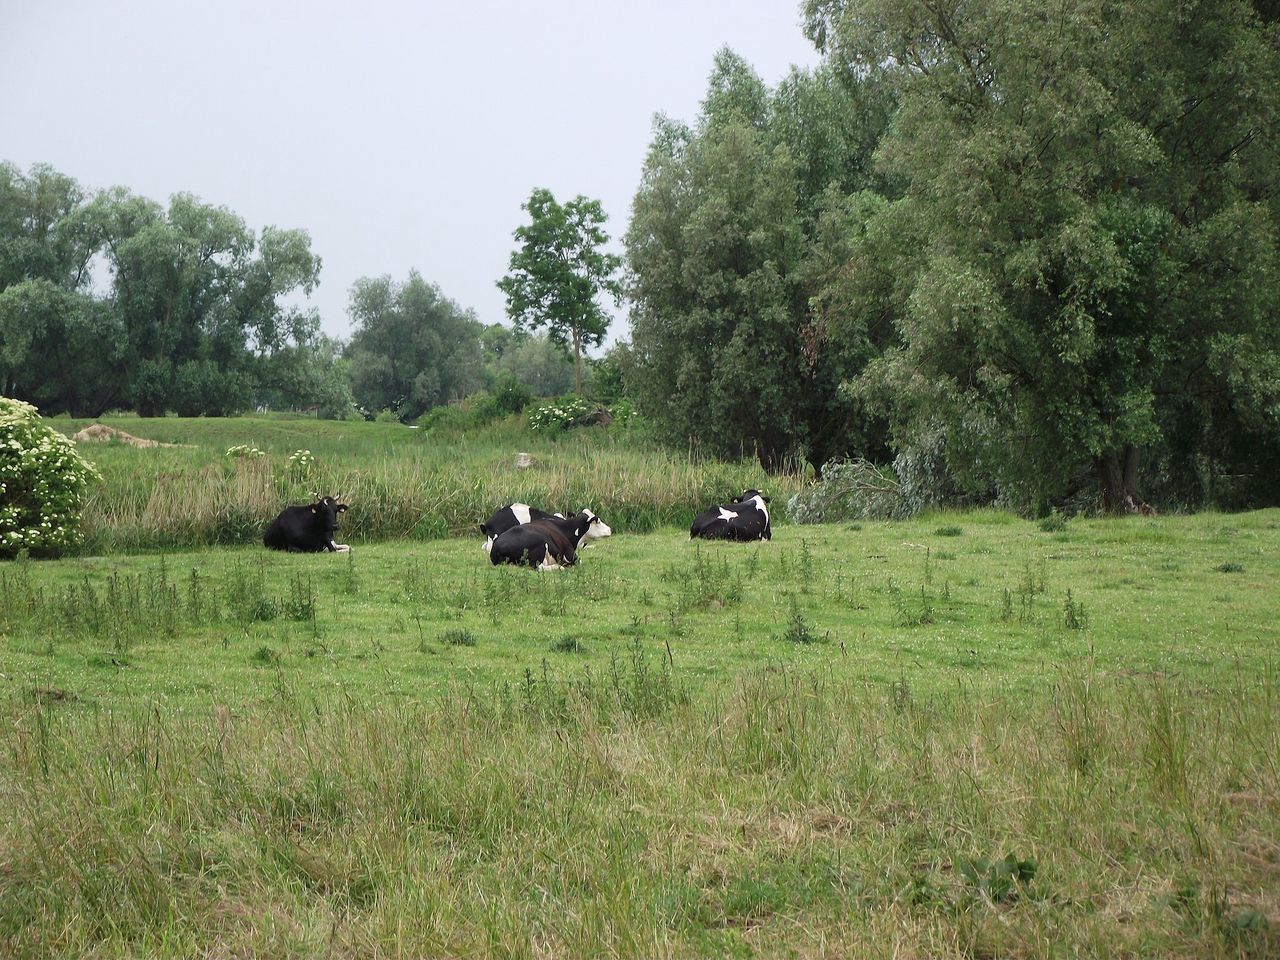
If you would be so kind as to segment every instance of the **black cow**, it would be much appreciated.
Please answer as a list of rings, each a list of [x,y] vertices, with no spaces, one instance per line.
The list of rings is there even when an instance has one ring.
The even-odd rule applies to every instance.
[[[541,570],[557,570],[577,563],[577,551],[588,538],[593,525],[605,526],[591,511],[585,510],[575,516],[567,518],[547,517],[510,528],[494,539],[490,552],[490,560],[495,565],[506,563],[531,566]]]
[[[739,498],[727,505],[713,507],[698,515],[691,526],[690,538],[720,539],[744,541],[771,540],[771,526],[767,505],[771,500],[755,490],[747,490]]]
[[[308,506],[289,506],[282,511],[266,530],[263,540],[265,547],[293,552],[319,552],[323,551],[346,552],[350,550],[349,545],[335,543],[333,538],[338,526],[338,515],[348,510],[348,505],[338,502],[334,497],[325,497]]]
[[[480,525],[481,532],[487,536],[483,548],[486,553],[490,553],[494,540],[509,529],[538,520],[565,519],[562,513],[551,514],[522,503],[512,503],[501,508],[485,523]],[[576,549],[581,549],[585,541],[611,536],[612,530],[590,510],[583,510],[594,519],[586,535],[577,545]]]

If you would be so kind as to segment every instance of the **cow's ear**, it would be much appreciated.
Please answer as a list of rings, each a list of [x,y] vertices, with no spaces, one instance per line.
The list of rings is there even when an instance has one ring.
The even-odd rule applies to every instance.
[[[769,504],[771,502],[771,498],[769,497],[763,497],[762,495],[762,499],[765,504]]]
[[[312,505],[310,508],[310,512],[314,513],[313,514],[317,513],[317,505]]]
[[[348,505],[339,503],[337,506],[337,512],[346,512],[348,509]]]

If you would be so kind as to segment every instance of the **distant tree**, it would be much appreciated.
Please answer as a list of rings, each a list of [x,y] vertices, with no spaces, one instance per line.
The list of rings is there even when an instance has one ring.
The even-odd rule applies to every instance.
[[[189,411],[201,396],[209,399],[205,413],[228,412],[246,402],[245,379],[255,351],[282,347],[304,325],[303,315],[282,305],[283,297],[297,289],[308,294],[318,281],[320,262],[310,251],[309,237],[302,231],[265,228],[259,239],[232,211],[203,203],[188,194],[175,194],[167,209],[118,187],[98,195],[70,218],[73,231],[102,252],[111,275],[111,311],[118,328],[126,397],[142,416],[159,415],[179,402]]]
[[[319,333],[317,328],[313,334],[261,357],[256,368],[255,402],[278,408],[308,409],[315,406],[320,417],[331,419],[346,419],[354,414],[355,402],[351,387],[350,361],[342,357],[343,345],[338,341]]]
[[[528,212],[531,222],[516,229],[514,236],[521,246],[510,255],[509,273],[496,284],[506,294],[508,315],[521,330],[546,328],[553,342],[566,349],[571,344],[577,393],[582,393],[582,350],[602,343],[611,320],[597,301],[603,292],[618,302],[623,290],[615,276],[621,265],[620,257],[601,251],[609,239],[602,226],[608,220],[599,202],[580,195],[562,206],[548,189],[535,189],[522,208]]]
[[[506,353],[523,340],[523,334],[505,325],[496,323],[484,326],[481,332],[481,345],[483,361],[488,365],[493,365],[502,360]]]
[[[76,216],[86,199],[76,181],[40,164],[24,174],[11,164],[0,164],[0,388],[5,396],[22,397],[51,414],[68,411],[78,415],[98,415],[119,392],[120,331],[110,310],[90,295],[91,263],[97,246],[77,228]]]
[[[414,270],[403,284],[393,282],[389,276],[359,279],[352,288],[349,312],[356,329],[345,352],[351,363],[352,391],[357,402],[369,410],[391,409],[405,422],[433,407],[461,398],[483,387],[484,381],[481,347],[481,325],[472,313],[444,296],[439,287],[427,282]]]
[[[237,215],[184,194],[174,195],[167,209],[120,187],[89,196],[72,179],[40,164],[24,174],[9,164],[0,164],[0,389],[39,405],[44,412],[96,417],[111,407],[130,406],[148,416],[174,409],[190,415],[218,415],[242,409],[259,386],[256,376],[273,365],[258,362],[279,352],[305,353],[319,326],[312,314],[283,304],[292,291],[311,292],[321,267],[304,232],[267,227],[257,237]],[[110,285],[105,297],[92,288],[104,280]]]
[[[525,336],[515,345],[508,349],[495,366],[496,370],[510,374],[533,395],[540,397],[559,396],[569,391],[574,383],[574,366],[566,357],[564,351],[544,333]]]

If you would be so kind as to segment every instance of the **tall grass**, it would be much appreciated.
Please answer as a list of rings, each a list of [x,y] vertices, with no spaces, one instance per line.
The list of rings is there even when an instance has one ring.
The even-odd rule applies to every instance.
[[[473,532],[497,507],[521,500],[562,512],[589,507],[622,529],[639,532],[688,523],[695,511],[754,486],[784,498],[802,482],[794,476],[769,477],[749,458],[724,463],[691,450],[677,451],[619,439],[598,428],[549,437],[530,433],[516,418],[472,435],[433,437],[397,425],[244,418],[205,420],[110,418],[106,422],[134,434],[190,447],[139,449],[116,444],[85,448],[106,478],[87,503],[84,527],[90,551],[103,552],[142,548],[251,542],[284,505],[304,502],[315,493],[341,495],[353,506],[344,519],[344,535],[358,542],[388,539],[432,539]],[[255,443],[268,454],[261,459],[233,459],[224,455],[228,446]],[[297,471],[286,465],[289,452],[309,448],[317,461],[308,471]],[[514,463],[517,452],[531,453],[534,466],[522,469]],[[53,424],[73,433],[81,423],[54,419]]]
[[[1005,700],[959,688],[926,696],[815,671],[759,670],[690,698],[669,663],[640,654],[617,665],[616,676],[532,674],[511,685],[455,689],[435,701],[395,703],[301,696],[283,682],[270,700],[214,709],[211,718],[165,707],[102,712],[42,700],[0,702],[7,735],[0,773],[0,953],[14,957],[137,955],[262,956],[713,956],[763,954],[964,957],[1137,956],[1262,958],[1279,948],[1275,851],[1280,848],[1280,701],[1275,674],[1239,679],[1216,692],[1159,679],[1129,683],[1072,672],[1039,698]]]

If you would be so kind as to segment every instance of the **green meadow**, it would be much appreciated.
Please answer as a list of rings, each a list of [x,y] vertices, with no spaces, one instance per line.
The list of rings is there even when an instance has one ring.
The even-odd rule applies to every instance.
[[[505,424],[477,439],[421,437],[400,427],[263,421],[133,421],[124,428],[193,447],[88,449],[103,471],[85,555],[0,565],[0,955],[20,957],[462,956],[1269,957],[1280,951],[1280,511],[1068,521],[1058,530],[992,510],[932,515],[901,522],[790,526],[776,514],[772,543],[690,543],[692,505],[769,482],[749,463],[722,464],[597,434],[540,440]],[[281,504],[312,480],[352,496],[350,555],[273,555],[245,540],[279,507],[166,527],[144,488],[168,472],[227,497],[251,488]],[[576,568],[553,574],[491,566],[470,526],[512,498],[563,508],[587,496],[616,534],[585,549]],[[414,477],[425,522],[398,530],[392,477]],[[268,452],[256,468],[226,461],[231,430]],[[319,476],[292,478],[282,460],[297,447],[314,451]],[[515,449],[535,456],[528,471],[509,465]],[[448,486],[482,462],[468,486]]]

